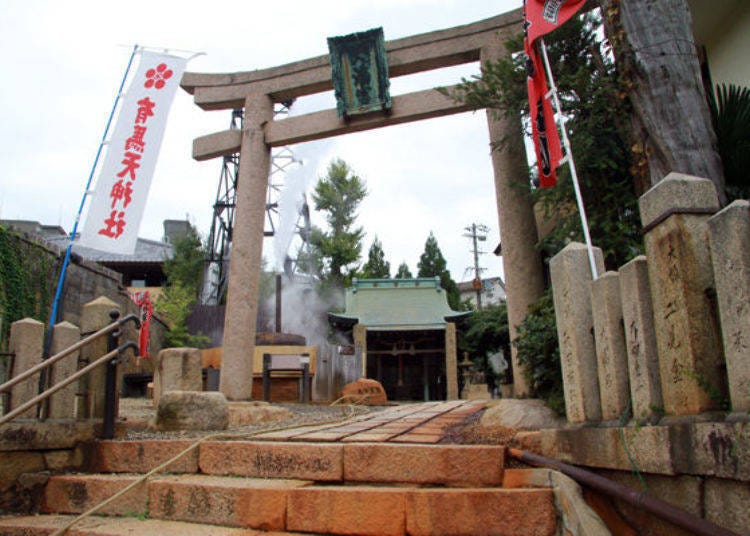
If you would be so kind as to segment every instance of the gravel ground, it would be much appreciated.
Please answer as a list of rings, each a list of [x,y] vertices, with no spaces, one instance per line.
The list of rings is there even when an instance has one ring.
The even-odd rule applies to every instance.
[[[291,427],[342,420],[348,417],[381,411],[388,406],[336,406],[309,404],[281,403],[274,403],[273,406],[289,409],[292,414],[292,418],[269,422],[236,426],[230,426],[227,430],[207,431],[181,431],[165,432],[157,431],[149,427],[149,423],[154,419],[156,411],[150,398],[121,398],[119,409],[120,422],[124,427],[124,434],[118,434],[118,439],[173,439],[198,438],[217,433],[245,436],[264,431],[285,427]]]

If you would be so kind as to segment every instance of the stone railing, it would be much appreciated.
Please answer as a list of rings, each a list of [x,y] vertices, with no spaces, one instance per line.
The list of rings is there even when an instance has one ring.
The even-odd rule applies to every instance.
[[[738,200],[720,211],[714,187],[710,180],[672,173],[639,199],[646,255],[637,257],[615,272],[605,272],[592,282],[586,247],[572,242],[550,261],[567,414],[570,424],[621,420],[632,403],[632,417],[638,422],[667,422],[697,415],[719,418],[711,413],[732,408],[730,419],[745,420],[750,410],[750,202]],[[601,273],[603,269],[602,252],[595,247],[595,257]]]

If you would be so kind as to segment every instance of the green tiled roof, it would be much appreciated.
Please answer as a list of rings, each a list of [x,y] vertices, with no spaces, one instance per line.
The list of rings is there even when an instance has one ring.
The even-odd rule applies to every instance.
[[[420,278],[416,279],[372,279],[354,280],[353,286],[346,290],[345,302],[346,310],[342,313],[328,313],[332,322],[340,324],[350,324],[359,323],[371,330],[394,330],[443,329],[446,323],[466,316],[471,313],[453,311],[448,305],[446,292],[440,287],[439,278]]]

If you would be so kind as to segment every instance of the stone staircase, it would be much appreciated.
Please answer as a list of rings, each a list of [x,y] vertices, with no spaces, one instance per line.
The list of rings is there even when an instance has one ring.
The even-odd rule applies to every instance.
[[[552,489],[517,487],[519,469],[505,469],[503,446],[400,443],[208,440],[101,510],[67,530],[69,535],[227,535],[284,534],[395,535],[555,535],[561,530]],[[42,515],[0,519],[0,535],[51,535],[78,514],[86,511],[193,444],[192,440],[97,441],[87,472],[52,476],[46,485]]]

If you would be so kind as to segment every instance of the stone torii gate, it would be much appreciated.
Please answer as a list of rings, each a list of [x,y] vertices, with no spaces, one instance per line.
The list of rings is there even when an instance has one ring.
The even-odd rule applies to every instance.
[[[248,400],[252,393],[252,359],[256,329],[266,195],[272,148],[334,136],[468,111],[470,107],[453,101],[434,89],[430,89],[393,97],[391,113],[387,115],[377,113],[340,119],[335,108],[276,121],[273,116],[274,103],[333,89],[329,56],[325,55],[262,70],[219,74],[185,72],[180,86],[194,96],[195,103],[204,110],[236,109],[244,107],[244,129],[218,132],[193,140],[193,159],[202,160],[241,152],[228,286],[220,388],[229,400]],[[515,338],[516,327],[525,317],[528,306],[541,296],[544,288],[541,260],[535,248],[537,232],[532,205],[527,195],[528,168],[519,125],[487,110],[490,144],[509,137],[516,140],[514,146],[505,145],[491,153],[494,172],[511,338]],[[503,43],[522,29],[521,9],[466,25],[385,42],[390,78],[477,61],[493,61],[507,54]],[[527,394],[528,390],[519,368],[514,351],[515,394]]]

